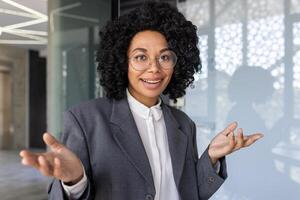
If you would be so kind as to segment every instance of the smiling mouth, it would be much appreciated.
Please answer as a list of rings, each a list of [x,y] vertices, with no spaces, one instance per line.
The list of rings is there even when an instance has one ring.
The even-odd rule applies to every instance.
[[[157,80],[153,80],[141,79],[143,82],[151,84],[156,84],[161,82],[163,80],[161,79]]]

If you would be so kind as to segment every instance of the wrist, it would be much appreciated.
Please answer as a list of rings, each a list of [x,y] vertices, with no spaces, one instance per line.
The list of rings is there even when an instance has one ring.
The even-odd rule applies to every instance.
[[[213,158],[209,156],[212,164],[213,166],[217,164],[215,163],[217,163],[219,159]]]
[[[68,186],[71,186],[76,184],[83,178],[84,174],[82,173],[79,177],[71,181],[66,181],[68,182],[63,181],[64,184]]]
[[[209,157],[212,164],[213,165],[214,165],[218,162],[219,158],[215,158],[215,157],[211,155],[211,152],[209,148],[208,153]]]

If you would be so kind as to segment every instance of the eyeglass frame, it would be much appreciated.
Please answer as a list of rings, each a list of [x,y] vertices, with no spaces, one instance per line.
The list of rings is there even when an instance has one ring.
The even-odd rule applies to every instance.
[[[175,67],[177,63],[178,59],[178,58],[175,52],[169,49],[167,49],[162,52],[161,53],[159,57],[155,57],[153,60],[147,53],[145,53],[149,59],[147,66],[148,66],[147,68],[143,69],[136,69],[133,65],[131,60],[135,57],[134,56],[128,57],[128,62],[132,67],[134,69],[137,71],[144,71],[150,68],[152,64],[152,61],[155,59],[156,64],[158,64],[158,66],[164,69],[171,69]],[[176,57],[174,57],[175,59],[174,65],[171,67],[167,67],[167,68],[162,66],[159,61],[161,55],[165,52],[167,51],[170,52]]]

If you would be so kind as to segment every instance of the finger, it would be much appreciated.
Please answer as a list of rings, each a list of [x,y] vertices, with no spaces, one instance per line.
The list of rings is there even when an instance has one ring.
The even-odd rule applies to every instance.
[[[238,126],[237,122],[233,122],[229,124],[222,132],[223,135],[228,136],[231,132],[235,132],[234,131],[237,127]]]
[[[251,145],[258,140],[263,137],[263,134],[259,133],[255,134],[254,134],[247,136],[245,140],[244,141],[244,146],[242,147],[247,147]]]
[[[30,157],[34,154],[32,153],[31,152],[26,150],[21,150],[23,151],[20,151],[19,155],[21,156],[19,157],[25,158],[30,156]]]
[[[227,149],[228,153],[232,152],[236,144],[235,137],[233,132],[230,132],[228,136],[229,141],[228,150]]]
[[[44,157],[45,156],[40,156],[39,155],[38,160],[40,166],[39,169],[42,174],[46,176],[51,176],[52,174],[50,164]]]
[[[244,145],[244,139],[243,132],[242,128],[239,128],[237,134],[236,140],[236,144],[234,148],[234,152],[235,151],[243,147]]]
[[[60,150],[63,146],[59,141],[55,139],[55,136],[54,138],[51,134],[47,133],[44,133],[43,138],[43,139],[47,146],[48,146],[52,149],[51,150],[56,152]]]
[[[24,158],[24,157],[28,157],[37,156],[39,155],[39,153],[35,153],[25,150],[21,150],[23,151],[20,151],[19,155]]]
[[[22,157],[21,163],[24,165],[31,166],[37,168],[39,167],[38,160],[39,159],[37,159],[39,155],[38,153],[34,153],[27,151],[24,150],[20,152],[20,156]]]
[[[26,158],[22,158],[21,163],[24,165],[33,167],[38,169],[39,168],[39,164],[37,160],[38,159]]]
[[[59,158],[55,157],[54,160],[53,175],[58,178],[61,179],[62,175],[61,162]]]
[[[29,151],[23,150],[21,151],[20,151],[19,155],[22,157],[24,157],[27,153]]]
[[[260,133],[255,133],[253,134],[252,134],[244,136],[244,139],[247,139],[251,137],[256,137],[254,138],[258,137],[259,140],[260,138],[264,137],[264,134]]]

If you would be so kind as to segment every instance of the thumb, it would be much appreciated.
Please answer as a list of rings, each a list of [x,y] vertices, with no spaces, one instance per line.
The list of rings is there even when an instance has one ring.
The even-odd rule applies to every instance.
[[[43,138],[44,141],[47,146],[50,147],[51,150],[54,151],[59,151],[62,147],[63,149],[63,146],[55,137],[48,133],[44,133]]]

